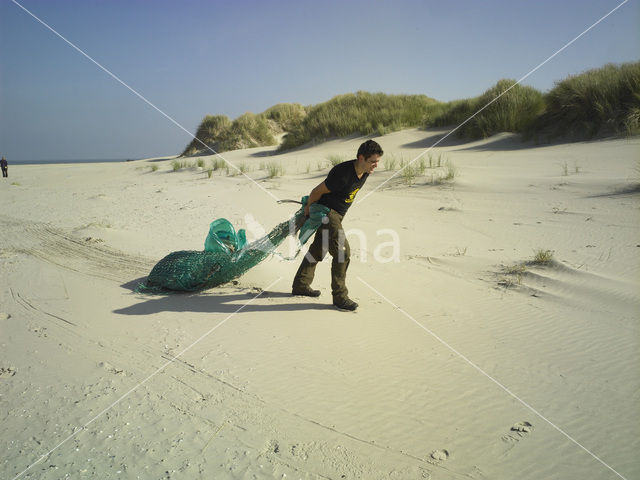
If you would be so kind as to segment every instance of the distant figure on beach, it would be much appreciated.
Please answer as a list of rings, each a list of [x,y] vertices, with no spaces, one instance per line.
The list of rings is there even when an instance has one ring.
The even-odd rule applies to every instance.
[[[2,158],[0,161],[0,165],[2,170],[2,174],[3,178],[7,178],[8,176],[8,163],[5,157],[3,155]]]
[[[324,181],[319,184],[311,191],[305,210],[305,215],[309,216],[309,206],[317,202],[331,209],[317,232],[293,280],[292,295],[315,297],[320,296],[320,291],[311,288],[317,263],[323,260],[328,250],[332,257],[331,274],[331,284],[333,299],[333,305],[342,310],[354,311],[359,305],[349,298],[346,283],[346,274],[350,259],[350,248],[342,226],[342,221],[347,211],[370,174],[374,171],[383,152],[381,146],[373,140],[369,140],[360,145],[356,159],[343,162],[333,167]]]

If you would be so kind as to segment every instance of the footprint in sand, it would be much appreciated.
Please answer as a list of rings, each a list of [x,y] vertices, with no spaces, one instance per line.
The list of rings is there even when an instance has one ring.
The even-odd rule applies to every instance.
[[[16,370],[15,367],[0,367],[0,378],[8,377],[12,377],[16,374]]]
[[[427,462],[435,465],[439,465],[449,458],[450,454],[446,449],[439,449],[431,452],[427,458]]]
[[[526,421],[522,421],[513,425],[508,433],[502,436],[502,440],[506,442],[516,442],[525,437],[532,432],[534,427],[530,422]]]
[[[279,454],[280,452],[280,446],[277,440],[271,440],[267,446],[266,448],[266,452],[269,453]]]
[[[46,327],[34,327],[32,328],[28,329],[42,339],[48,337],[48,335],[46,331],[47,330]]]
[[[98,362],[98,367],[102,368],[108,372],[119,375],[126,375],[126,374],[123,369],[118,369],[107,362],[100,362],[99,364]]]

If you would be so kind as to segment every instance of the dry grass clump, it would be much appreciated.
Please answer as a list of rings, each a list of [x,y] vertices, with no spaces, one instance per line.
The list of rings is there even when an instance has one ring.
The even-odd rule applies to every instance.
[[[520,263],[516,264],[502,267],[502,272],[503,276],[498,280],[498,285],[508,288],[513,287],[517,285],[521,285],[522,281],[522,277],[526,274],[527,268],[526,264]]]
[[[415,183],[417,175],[417,169],[412,165],[406,165],[401,171],[403,183],[407,185],[412,185]]]
[[[528,263],[531,265],[547,265],[551,263],[553,259],[553,251],[546,249],[538,249],[535,250],[533,259]]]
[[[521,275],[525,273],[527,269],[527,268],[526,264],[519,263],[521,264],[516,264],[509,266],[507,266],[503,267],[503,273],[509,275]]]
[[[534,252],[534,257],[528,261],[502,267],[501,272],[503,276],[499,279],[498,284],[507,288],[522,284],[522,279],[527,273],[529,266],[545,266],[550,265],[553,261],[553,251],[548,249],[536,249]]]

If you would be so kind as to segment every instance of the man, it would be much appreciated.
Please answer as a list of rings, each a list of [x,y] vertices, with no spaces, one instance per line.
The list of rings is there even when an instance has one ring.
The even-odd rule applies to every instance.
[[[0,166],[2,171],[2,175],[4,178],[8,177],[8,163],[5,157],[3,155],[2,158],[0,161]]]
[[[342,221],[357,193],[377,166],[383,151],[378,143],[370,139],[359,146],[356,159],[340,163],[332,168],[325,180],[311,191],[304,213],[309,216],[309,206],[316,202],[331,208],[319,229],[293,280],[292,294],[313,297],[320,296],[320,291],[311,288],[317,263],[323,260],[328,250],[332,257],[331,274],[331,284],[333,299],[333,305],[342,310],[354,311],[359,305],[348,297],[348,290],[345,283],[350,254],[350,248],[342,226]]]

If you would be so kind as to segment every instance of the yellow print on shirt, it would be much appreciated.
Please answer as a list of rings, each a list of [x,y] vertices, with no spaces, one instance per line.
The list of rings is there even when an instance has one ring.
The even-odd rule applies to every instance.
[[[354,200],[355,196],[359,190],[361,188],[357,188],[351,192],[345,200],[345,203],[352,203]]]

